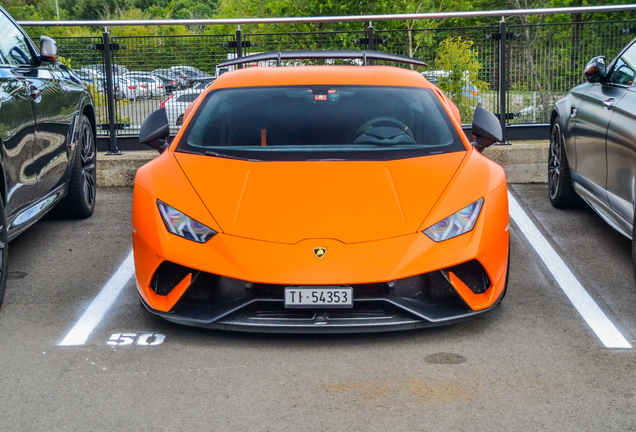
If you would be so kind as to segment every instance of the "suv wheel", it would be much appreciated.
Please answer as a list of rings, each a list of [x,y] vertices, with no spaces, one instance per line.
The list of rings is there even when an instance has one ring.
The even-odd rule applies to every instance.
[[[79,133],[73,161],[72,171],[69,183],[69,188],[67,196],[54,208],[53,212],[59,217],[65,218],[80,219],[91,217],[94,209],[96,196],[96,144],[91,124],[87,117],[82,115],[79,128]]]

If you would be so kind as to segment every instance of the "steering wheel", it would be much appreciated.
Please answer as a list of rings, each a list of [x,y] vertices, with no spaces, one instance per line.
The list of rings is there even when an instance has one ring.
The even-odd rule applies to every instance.
[[[386,144],[395,144],[395,139],[407,135],[410,139],[411,143],[415,143],[414,137],[412,132],[405,123],[393,117],[385,116],[379,116],[371,119],[359,127],[354,136],[354,144],[365,135],[374,143],[381,144],[383,140]]]

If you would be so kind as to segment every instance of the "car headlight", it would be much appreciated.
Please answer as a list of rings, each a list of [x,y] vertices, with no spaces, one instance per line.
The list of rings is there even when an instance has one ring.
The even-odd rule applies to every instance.
[[[480,199],[462,209],[450,216],[423,231],[431,239],[436,242],[441,242],[453,238],[471,231],[474,227],[479,216],[483,204],[484,198]]]
[[[201,243],[205,243],[218,233],[159,200],[157,200],[157,204],[164,223],[168,231],[171,233],[189,240]]]

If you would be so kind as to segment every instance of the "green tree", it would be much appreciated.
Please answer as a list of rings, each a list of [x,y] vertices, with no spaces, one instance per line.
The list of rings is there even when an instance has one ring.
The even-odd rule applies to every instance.
[[[477,54],[473,48],[473,41],[468,40],[464,40],[460,37],[449,37],[440,43],[435,61],[435,67],[440,70],[444,71],[444,74],[438,78],[438,85],[457,106],[461,114],[462,118],[472,118],[473,111],[477,101],[472,93],[472,86],[476,86],[481,92],[485,87],[485,83],[478,81],[478,75],[481,68],[481,65],[477,58]]]
[[[71,18],[81,20],[89,20],[106,19],[122,11],[132,8],[132,0],[80,0],[76,2],[72,1],[65,2],[65,8],[70,11]]]

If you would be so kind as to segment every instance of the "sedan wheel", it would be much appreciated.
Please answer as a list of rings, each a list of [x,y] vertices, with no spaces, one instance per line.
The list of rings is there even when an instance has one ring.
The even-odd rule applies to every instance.
[[[551,133],[550,142],[550,149],[548,165],[548,173],[549,195],[551,203],[554,207],[564,209],[576,207],[579,203],[580,199],[574,190],[571,178],[566,154],[564,146],[564,137],[562,131],[561,119],[557,117],[554,122]]]
[[[553,199],[556,197],[558,189],[558,184],[560,179],[561,167],[561,147],[562,147],[560,126],[559,124],[555,124],[552,131],[550,142],[550,150],[548,170],[548,179],[550,198]]]

